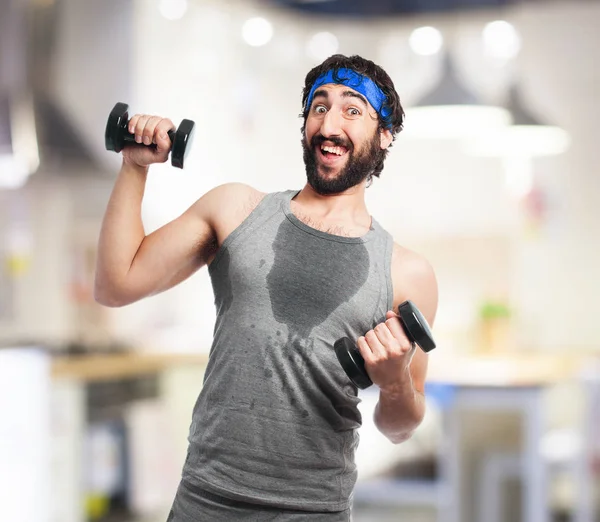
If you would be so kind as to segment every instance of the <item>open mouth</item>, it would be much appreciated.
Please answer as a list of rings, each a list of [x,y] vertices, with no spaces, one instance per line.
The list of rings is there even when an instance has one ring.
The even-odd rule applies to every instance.
[[[345,157],[348,153],[348,149],[342,146],[335,146],[322,144],[318,147],[319,155],[324,162],[328,164],[335,163]]]

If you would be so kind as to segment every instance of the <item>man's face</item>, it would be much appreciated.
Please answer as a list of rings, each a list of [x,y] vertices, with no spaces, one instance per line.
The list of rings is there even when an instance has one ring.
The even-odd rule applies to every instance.
[[[340,193],[363,182],[372,172],[383,156],[387,145],[379,129],[378,115],[363,96],[345,85],[328,84],[319,88],[315,93],[306,121],[302,142],[308,182],[316,192],[323,195]]]

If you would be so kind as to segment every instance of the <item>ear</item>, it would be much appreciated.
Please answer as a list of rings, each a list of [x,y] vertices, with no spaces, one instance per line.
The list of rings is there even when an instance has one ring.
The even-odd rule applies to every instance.
[[[392,133],[389,129],[385,129],[380,131],[380,145],[381,149],[387,149],[393,141],[393,137]]]

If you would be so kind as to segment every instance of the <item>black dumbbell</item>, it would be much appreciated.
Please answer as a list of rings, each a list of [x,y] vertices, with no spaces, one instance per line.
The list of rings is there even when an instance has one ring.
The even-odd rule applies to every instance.
[[[105,133],[105,146],[107,150],[116,152],[118,153],[122,151],[126,143],[136,143],[134,135],[128,131],[128,127],[129,117],[128,112],[129,106],[124,103],[116,103],[108,118]],[[195,123],[187,119],[183,119],[176,131],[171,129],[168,134],[172,144],[171,149],[171,162],[174,167],[180,168],[184,168],[184,161],[191,148],[190,144],[193,140]],[[156,145],[148,145],[151,147],[156,147]]]
[[[348,337],[344,337],[335,342],[334,349],[337,357],[342,367],[352,382],[360,389],[365,389],[373,384],[365,368],[365,362],[355,342]],[[411,342],[417,344],[425,353],[433,350],[436,346],[428,324],[425,318],[415,305],[410,301],[405,301],[399,307],[399,317],[405,333],[408,338]]]

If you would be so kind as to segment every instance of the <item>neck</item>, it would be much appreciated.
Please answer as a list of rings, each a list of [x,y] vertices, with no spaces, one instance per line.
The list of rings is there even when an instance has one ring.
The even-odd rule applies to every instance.
[[[306,209],[315,217],[325,220],[334,220],[349,223],[363,224],[370,227],[371,218],[365,203],[365,197],[366,181],[341,193],[326,195],[321,195],[314,190],[311,185],[307,183],[300,193],[295,197],[293,201],[300,206]]]

